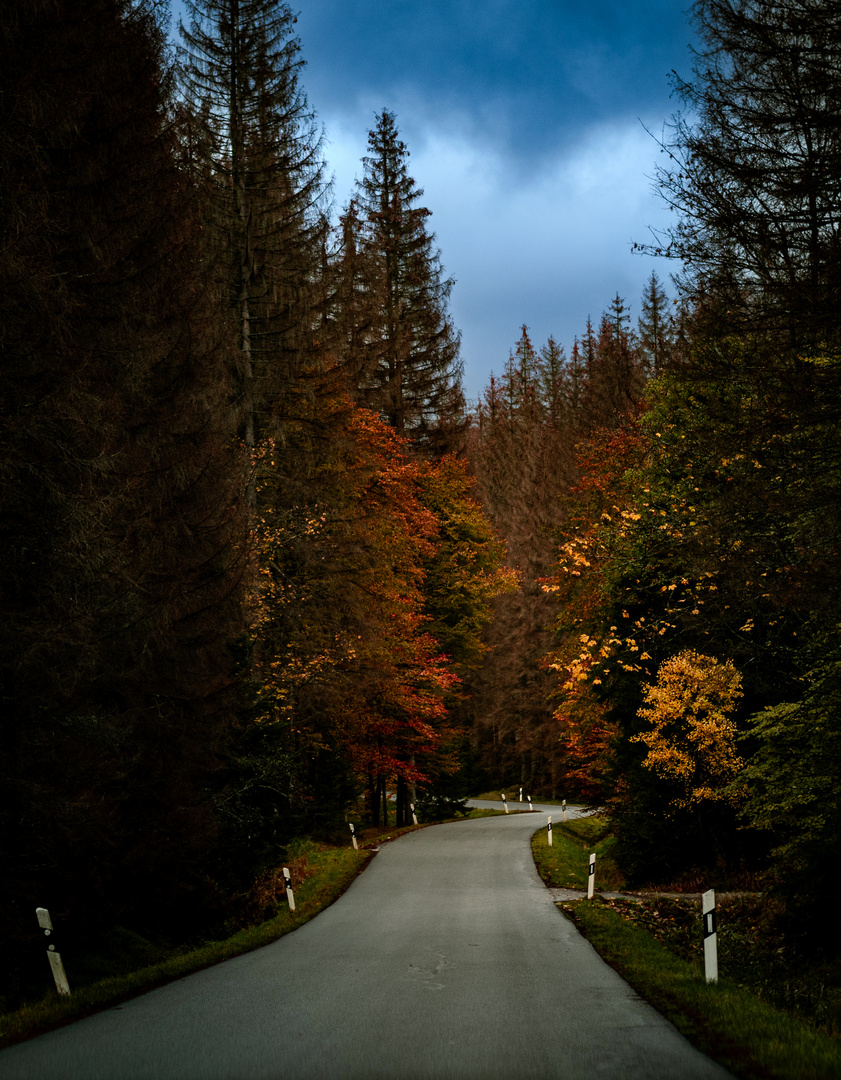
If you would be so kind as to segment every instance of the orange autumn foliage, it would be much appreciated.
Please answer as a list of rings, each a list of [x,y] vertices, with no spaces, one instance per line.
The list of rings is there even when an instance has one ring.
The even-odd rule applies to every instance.
[[[716,658],[686,649],[661,665],[655,683],[644,688],[645,703],[637,714],[650,724],[650,729],[631,737],[631,742],[642,742],[649,750],[642,764],[662,778],[676,782],[684,793],[671,801],[676,808],[684,808],[706,802],[724,802],[737,805],[743,793],[732,785],[744,765],[736,750],[736,725],[730,715],[742,695],[740,675],[731,661],[720,662]]]

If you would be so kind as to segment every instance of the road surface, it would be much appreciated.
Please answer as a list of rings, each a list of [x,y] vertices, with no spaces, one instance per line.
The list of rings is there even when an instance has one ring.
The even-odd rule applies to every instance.
[[[724,1080],[731,1075],[698,1052],[607,966],[554,905],[534,868],[528,837],[551,815],[559,822],[560,807],[541,807],[538,812],[447,824],[409,834],[383,846],[370,865],[338,902],[295,932],[266,947],[185,978],[99,1014],[0,1053],[1,1080],[389,1080]]]

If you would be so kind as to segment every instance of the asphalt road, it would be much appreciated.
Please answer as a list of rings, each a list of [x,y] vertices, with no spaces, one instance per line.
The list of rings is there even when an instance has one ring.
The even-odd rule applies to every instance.
[[[730,1075],[698,1052],[614,973],[558,911],[534,869],[528,838],[549,812],[559,822],[559,807],[541,807],[539,814],[515,814],[424,829],[384,845],[369,867],[337,903],[306,925],[272,945],[188,977],[109,1010],[0,1053],[1,1080],[355,1080],[669,1080],[722,1080]]]

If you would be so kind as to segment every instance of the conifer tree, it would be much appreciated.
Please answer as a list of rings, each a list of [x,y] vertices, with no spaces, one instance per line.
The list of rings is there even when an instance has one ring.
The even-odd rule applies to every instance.
[[[617,426],[634,411],[641,399],[644,382],[644,377],[635,342],[629,329],[629,318],[622,299],[617,295],[612,302],[609,311],[602,316],[598,334],[594,336],[589,319],[585,340],[587,363],[586,391],[584,397],[585,423],[589,431]]]
[[[641,356],[647,374],[656,377],[663,371],[671,358],[675,345],[675,331],[673,321],[668,310],[668,303],[666,295],[655,272],[653,271],[646,284],[641,303],[641,312],[638,322],[638,334]]]
[[[586,362],[582,354],[580,342],[576,336],[571,350],[566,372],[567,380],[567,390],[572,422],[577,426],[581,424],[581,414],[586,384]]]
[[[232,679],[229,644],[241,631],[244,519],[236,478],[242,466],[233,436],[225,362],[225,334],[201,277],[208,264],[197,199],[173,129],[162,33],[150,6],[111,0],[20,1],[0,9],[0,159],[4,176],[0,191],[0,352],[4,393],[0,415],[0,581],[4,613],[0,633],[2,890],[0,910],[16,927],[1,930],[8,944],[19,934],[34,894],[61,905],[75,933],[93,916],[101,926],[143,908],[146,925],[175,919],[203,883],[215,831],[207,790],[230,719]]]
[[[357,200],[352,198],[339,220],[338,251],[331,265],[330,291],[326,330],[332,351],[339,358],[346,391],[354,400],[365,403],[374,375],[378,353],[372,346],[372,337],[379,312],[380,294],[375,266],[362,244],[360,215]]]
[[[359,209],[359,249],[367,259],[368,293],[376,299],[377,309],[368,339],[360,400],[426,452],[441,452],[459,430],[463,405],[459,337],[452,324],[447,305],[454,281],[444,278],[440,257],[425,223],[431,212],[419,203],[423,193],[408,172],[408,149],[399,136],[393,113],[383,110],[369,136],[363,179],[359,182],[356,198]]]
[[[551,335],[540,351],[538,366],[538,390],[540,398],[547,415],[547,420],[553,428],[560,429],[569,422],[569,406],[570,382],[567,370],[567,363],[563,348]]]
[[[654,250],[680,258],[687,268],[681,283],[710,326],[721,324],[725,334],[739,325],[744,329],[785,332],[793,343],[826,341],[836,334],[841,295],[839,212],[841,208],[841,91],[837,72],[841,53],[841,15],[836,5],[804,0],[696,0],[691,13],[701,44],[696,53],[693,80],[676,79],[676,87],[689,112],[675,118],[668,146],[670,164],[658,171],[660,190],[681,218]]]
[[[321,312],[322,255],[326,239],[325,184],[320,131],[300,84],[300,41],[292,34],[296,19],[287,5],[273,0],[185,0],[191,25],[179,27],[184,44],[179,50],[182,92],[198,131],[196,168],[206,178],[216,206],[211,220],[225,265],[224,281],[228,310],[239,335],[239,394],[244,442],[251,453],[263,438],[280,436],[297,381],[313,359],[315,334]],[[254,504],[256,488],[253,476],[249,485],[249,501]]]

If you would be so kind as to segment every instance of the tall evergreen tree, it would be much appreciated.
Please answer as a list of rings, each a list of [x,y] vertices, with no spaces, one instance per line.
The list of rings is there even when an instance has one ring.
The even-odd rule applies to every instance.
[[[637,330],[641,355],[647,374],[656,377],[664,370],[672,356],[675,346],[675,332],[674,323],[668,309],[668,300],[656,274],[653,270],[644,290]]]
[[[686,117],[676,117],[668,147],[672,164],[658,171],[660,190],[681,218],[656,249],[679,258],[688,266],[682,283],[708,318],[723,320],[726,334],[739,325],[745,328],[784,331],[796,348],[805,341],[819,342],[837,334],[837,312],[841,304],[841,226],[841,85],[837,76],[841,54],[841,15],[836,5],[810,0],[696,0],[691,13],[702,44],[696,54],[693,81],[677,80],[677,90],[689,109]]]
[[[338,250],[331,264],[330,295],[326,330],[330,347],[340,362],[343,379],[348,395],[362,404],[367,400],[377,363],[377,351],[372,346],[372,336],[377,322],[381,296],[374,262],[362,244],[360,214],[356,198],[351,200],[339,219]]]
[[[589,319],[585,341],[587,367],[585,392],[583,396],[584,422],[588,431],[619,426],[629,414],[635,410],[641,399],[644,382],[644,374],[635,342],[628,326],[629,318],[622,299],[617,295],[611,303],[611,308],[602,317],[598,334],[594,334]]]
[[[0,654],[3,917],[15,921],[2,935],[11,943],[26,923],[33,900],[67,911],[68,933],[94,915],[100,925],[144,907],[147,924],[175,918],[201,883],[215,832],[206,792],[229,721],[232,675],[228,644],[241,630],[244,515],[234,478],[242,467],[233,437],[225,365],[225,337],[201,278],[208,264],[196,199],[169,114],[171,82],[162,64],[163,36],[149,6],[113,0],[28,1],[5,4],[0,12],[0,169],[0,306],[2,385],[0,504]]]
[[[288,5],[272,0],[185,0],[191,25],[179,27],[184,44],[179,50],[182,93],[195,118],[197,170],[205,177],[216,204],[212,217],[218,248],[224,255],[227,306],[239,336],[239,388],[244,442],[251,453],[263,438],[281,435],[298,378],[313,361],[314,339],[321,313],[322,255],[326,239],[325,184],[320,131],[300,84],[300,41],[292,32],[296,20]],[[256,487],[253,477],[249,486],[250,503],[254,503]]]
[[[359,228],[359,249],[368,258],[369,292],[378,299],[375,320],[368,337],[368,357],[363,367],[362,403],[381,414],[391,426],[428,452],[445,450],[460,425],[463,406],[459,337],[449,316],[448,303],[453,281],[444,277],[439,253],[434,246],[435,236],[427,231],[426,221],[431,212],[419,203],[423,193],[408,172],[408,149],[399,137],[393,113],[383,110],[368,137],[369,154],[364,158],[364,175],[358,186]]]
[[[547,414],[547,420],[556,430],[568,425],[570,418],[569,398],[571,389],[564,350],[551,335],[540,351],[538,366],[538,392]]]

